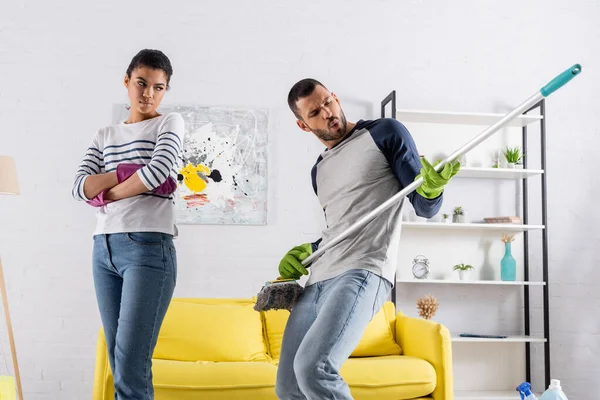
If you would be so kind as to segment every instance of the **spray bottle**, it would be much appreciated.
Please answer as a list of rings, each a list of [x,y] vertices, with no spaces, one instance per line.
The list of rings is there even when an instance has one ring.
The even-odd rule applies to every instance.
[[[531,392],[531,384],[528,382],[524,382],[515,389],[520,393],[521,399],[522,400],[537,400],[536,396]]]
[[[542,395],[539,400],[568,400],[566,395],[561,390],[560,380],[552,379],[549,387]]]

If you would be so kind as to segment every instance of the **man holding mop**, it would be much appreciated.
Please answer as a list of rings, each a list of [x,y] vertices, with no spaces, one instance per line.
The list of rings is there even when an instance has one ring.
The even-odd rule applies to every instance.
[[[418,215],[429,219],[439,211],[443,198],[443,188],[459,169],[459,162],[449,163],[438,174],[428,161],[420,157],[411,135],[403,125],[395,119],[385,118],[369,121],[348,122],[341,108],[339,98],[315,79],[304,79],[295,84],[289,92],[288,103],[297,118],[297,124],[303,131],[311,132],[326,146],[312,170],[312,184],[325,214],[326,228],[318,241],[294,247],[281,260],[278,273],[284,278],[298,278],[309,273],[300,263],[322,244],[334,238],[356,221],[396,194],[419,176],[423,176],[423,184],[407,197]],[[401,203],[397,203],[373,220],[359,232],[336,245],[327,251],[310,266],[311,272],[303,293],[292,310],[284,334],[276,385],[277,396],[282,400],[295,400],[352,399],[349,388],[338,371],[357,346],[370,320],[380,309],[390,294],[396,270],[388,255],[389,244],[397,225]]]

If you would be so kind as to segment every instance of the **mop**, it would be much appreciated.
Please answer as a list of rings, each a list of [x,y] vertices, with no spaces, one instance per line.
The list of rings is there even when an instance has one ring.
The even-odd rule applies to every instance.
[[[434,167],[437,172],[441,171],[445,165],[455,161],[505,126],[514,119],[563,86],[581,72],[581,64],[576,64],[554,78],[537,92],[495,123],[491,125],[457,150],[444,159]],[[257,296],[257,300],[254,307],[255,311],[279,310],[291,310],[304,289],[295,279],[282,279],[280,276],[277,280],[266,282]],[[420,177],[353,224],[332,240],[322,245],[311,255],[301,262],[306,268],[326,251],[360,230],[376,217],[417,189],[423,182],[424,178]]]

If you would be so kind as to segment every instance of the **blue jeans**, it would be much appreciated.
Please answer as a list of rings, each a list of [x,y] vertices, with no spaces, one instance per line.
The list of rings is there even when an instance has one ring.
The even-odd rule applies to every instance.
[[[301,400],[352,399],[349,388],[339,373],[341,367],[358,345],[370,320],[380,310],[390,293],[392,285],[386,280],[367,270],[353,269],[334,278],[313,284],[307,287],[292,310],[284,332],[282,347],[276,382],[276,394],[280,400]]]
[[[174,291],[176,279],[176,252],[171,235],[155,232],[139,232],[102,235],[94,235],[93,260],[93,275],[97,300],[107,344],[109,362],[114,378],[115,400],[154,400],[154,389],[152,383],[151,359],[156,343],[159,331]]]

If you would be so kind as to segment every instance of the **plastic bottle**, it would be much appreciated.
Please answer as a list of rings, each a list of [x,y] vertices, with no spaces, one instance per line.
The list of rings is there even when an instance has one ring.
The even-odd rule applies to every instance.
[[[561,390],[560,380],[552,379],[549,387],[542,395],[538,400],[568,400],[566,395]]]
[[[531,384],[528,382],[524,382],[515,389],[520,393],[520,395],[522,400],[537,400],[536,396],[531,392]]]

